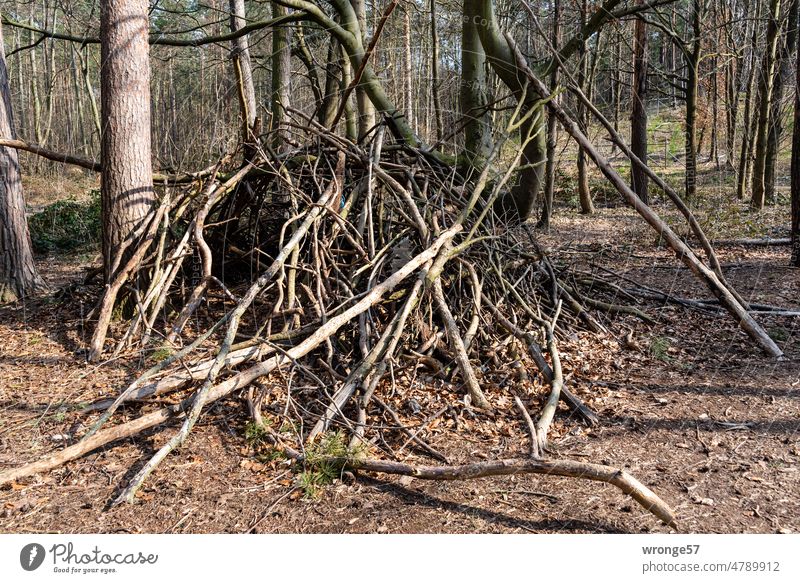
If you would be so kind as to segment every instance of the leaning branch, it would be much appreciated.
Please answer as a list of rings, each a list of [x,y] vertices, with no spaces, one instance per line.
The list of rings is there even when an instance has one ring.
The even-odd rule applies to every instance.
[[[721,282],[713,271],[707,267],[658,215],[633,192],[627,183],[604,157],[597,150],[578,126],[558,103],[549,99],[546,105],[557,118],[562,126],[578,143],[586,152],[603,174],[615,187],[621,195],[667,242],[679,258],[700,281],[705,284],[737,321],[744,331],[770,356],[778,358],[783,357],[783,352],[766,332],[761,325],[757,323],[726,286]],[[506,39],[513,52],[518,69],[526,76],[534,91],[544,98],[550,94],[549,89],[532,71],[512,38],[506,34]]]
[[[0,138],[0,147],[7,147],[28,152],[53,161],[76,166],[99,173],[103,167],[99,161],[70,154],[55,151],[17,139],[6,139]],[[153,183],[164,184],[181,184],[190,183],[210,175],[216,165],[194,173],[177,173],[173,174],[153,173]]]

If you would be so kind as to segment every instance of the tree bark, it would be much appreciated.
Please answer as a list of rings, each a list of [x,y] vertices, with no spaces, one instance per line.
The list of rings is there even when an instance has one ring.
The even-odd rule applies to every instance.
[[[464,0],[462,24],[461,66],[462,72],[460,96],[461,102],[461,113],[466,122],[464,127],[465,135],[464,157],[469,165],[480,169],[489,155],[491,147],[491,119],[487,107],[486,66],[486,55],[480,39],[478,24],[480,20],[480,0]]]
[[[547,135],[545,177],[545,183],[542,201],[542,209],[538,225],[541,228],[545,229],[549,228],[553,210],[556,167],[556,149],[558,133],[557,121],[554,114],[548,111],[547,122]],[[561,29],[560,25],[561,9],[560,0],[554,0],[551,43],[555,50],[561,43]],[[551,91],[555,91],[559,82],[559,68],[555,67],[551,73],[550,80]]]
[[[631,122],[631,149],[636,156],[643,161],[647,161],[648,146],[647,125],[647,80],[648,58],[647,25],[644,18],[637,18],[635,23],[634,42],[634,71]],[[632,189],[643,202],[648,203],[648,181],[647,176],[641,168],[633,164],[631,169]],[[637,4],[641,5],[644,0],[637,0]]]
[[[274,132],[273,147],[280,149],[285,141],[285,128],[281,126],[285,123],[285,111],[290,101],[291,81],[291,51],[290,40],[291,30],[289,26],[284,24],[274,27],[272,33],[272,97],[271,101],[272,117],[272,128]],[[288,15],[288,10],[285,6],[272,1],[273,19]]]
[[[752,193],[750,206],[754,210],[763,209],[765,201],[765,174],[768,126],[773,94],[776,53],[778,35],[780,28],[779,24],[781,7],[781,0],[770,0],[767,27],[766,46],[763,57],[758,88],[758,101],[759,105],[758,120],[755,137],[755,155],[753,164]]]
[[[696,193],[697,161],[697,146],[696,131],[697,109],[698,79],[701,56],[702,8],[702,0],[693,0],[691,11],[692,32],[693,38],[688,56],[687,70],[686,105],[685,138],[685,197],[688,202],[694,200]]]
[[[772,102],[768,130],[764,177],[765,197],[766,201],[774,203],[776,199],[776,165],[783,126],[782,113],[784,86],[791,76],[791,58],[796,48],[796,34],[799,0],[791,0],[788,11],[785,36],[778,58],[776,66]]]
[[[148,32],[148,0],[104,0],[101,4],[101,107],[103,120],[101,190],[104,270],[107,283],[112,280],[115,264],[123,264],[122,257],[117,258],[117,251],[124,242],[138,235],[156,204],[151,167],[150,109],[150,80]]]
[[[411,43],[411,9],[407,6],[403,6],[403,90],[405,105],[405,111],[406,117],[410,126],[414,127],[415,119],[414,111],[413,70]]]
[[[430,22],[431,32],[431,69],[432,77],[431,90],[436,126],[436,142],[441,141],[443,137],[443,123],[442,110],[439,92],[440,77],[439,72],[439,45],[437,25],[436,6],[436,0],[430,0],[430,8],[431,18]]]
[[[755,118],[752,114],[753,101],[752,96],[755,79],[757,42],[759,28],[754,21],[751,32],[750,53],[748,60],[748,78],[744,93],[745,99],[743,118],[743,132],[737,178],[737,190],[736,194],[738,199],[743,199],[749,182],[750,166],[753,141],[753,122]],[[760,4],[754,2],[754,14],[756,19],[761,16]]]
[[[583,149],[579,144],[576,163],[577,169],[577,184],[581,214],[594,214],[594,208],[588,178],[588,172],[586,155]],[[582,91],[591,96],[591,81],[587,83],[589,66],[586,48],[586,39],[581,37],[578,51],[579,65],[577,82]],[[577,103],[577,121],[583,132],[587,131],[586,109],[583,103]],[[588,12],[588,0],[582,0],[580,15],[580,25],[582,30],[586,25]]]
[[[16,300],[44,290],[46,287],[35,266],[25,212],[25,207],[17,149],[0,146],[0,304]],[[0,138],[15,139],[9,80],[5,57],[3,33],[0,29],[0,96],[2,103],[0,110]]]
[[[800,50],[798,50],[796,59],[797,67],[795,81],[794,122],[792,141],[791,172],[791,266],[800,267]],[[800,35],[800,28],[795,27],[796,29],[793,33],[796,37]]]
[[[241,122],[241,138],[244,144],[253,144],[256,138],[257,112],[257,106],[249,48],[248,34],[233,40],[231,55],[234,71],[234,75],[237,83]],[[244,0],[230,0],[230,21],[231,32],[236,32],[246,25]],[[252,152],[246,153],[244,158],[248,159],[252,157]]]
[[[374,103],[369,93],[369,89],[367,86],[368,81],[365,77],[356,88],[356,99],[358,114],[358,129],[359,139],[364,138],[367,134],[376,124],[376,106],[381,107]],[[366,0],[350,0],[353,9],[356,15],[355,31],[359,37],[357,40],[363,50],[367,43]]]

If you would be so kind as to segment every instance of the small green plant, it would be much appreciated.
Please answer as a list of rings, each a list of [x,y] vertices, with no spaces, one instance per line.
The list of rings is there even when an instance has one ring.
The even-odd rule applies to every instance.
[[[669,361],[668,351],[670,347],[670,343],[667,338],[658,336],[651,341],[649,349],[652,356],[665,362]]]
[[[58,250],[73,250],[90,244],[95,245],[100,242],[101,226],[101,219],[100,196],[99,190],[91,190],[89,202],[79,202],[75,200],[62,200],[46,206],[42,211],[31,216],[29,220],[29,226],[33,247],[36,252],[50,252]]]
[[[275,461],[283,460],[287,458],[286,453],[283,451],[274,447],[271,447],[260,453],[255,456],[258,461],[262,463],[267,463]]]
[[[323,487],[330,484],[336,479],[340,477],[346,465],[363,454],[363,448],[359,446],[354,448],[348,447],[346,435],[340,432],[326,434],[316,443],[307,448],[305,458],[305,469],[297,476],[297,484],[309,499],[318,497]]]
[[[168,346],[163,346],[154,350],[149,357],[152,362],[157,364],[168,358],[172,355],[172,351]]]
[[[251,447],[257,447],[267,442],[268,429],[270,421],[265,419],[262,425],[252,422],[247,423],[245,427],[245,439]]]

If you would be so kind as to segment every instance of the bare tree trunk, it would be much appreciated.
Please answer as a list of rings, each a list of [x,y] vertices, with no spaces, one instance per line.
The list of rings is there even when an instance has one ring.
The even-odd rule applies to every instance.
[[[634,63],[631,123],[631,149],[638,158],[643,161],[647,160],[648,147],[647,124],[647,81],[648,59],[647,25],[643,17],[635,20],[634,45]],[[632,163],[631,174],[631,188],[643,202],[648,203],[648,181],[646,173],[638,166]],[[637,0],[638,5],[642,4],[644,0]]]
[[[333,121],[338,107],[338,98],[343,70],[344,65],[341,47],[336,39],[331,36],[328,46],[325,78],[324,93],[321,106],[317,114],[318,122],[328,128]]]
[[[413,75],[412,62],[411,37],[411,14],[409,6],[403,6],[403,13],[403,89],[405,105],[405,112],[408,123],[413,128],[415,121],[414,110]]]
[[[460,96],[461,100],[461,113],[465,120],[465,148],[464,155],[469,165],[480,168],[489,154],[491,146],[491,119],[487,107],[486,66],[486,56],[480,39],[478,26],[481,0],[464,0],[462,26],[461,66],[462,72]]]
[[[376,124],[376,114],[375,107],[368,93],[368,88],[365,86],[367,82],[365,80],[356,87],[356,98],[358,113],[358,135],[359,139],[363,138]],[[350,0],[351,6],[355,11],[357,19],[357,26],[360,36],[359,43],[365,48],[367,40],[366,0]]]
[[[281,25],[273,28],[272,35],[272,98],[271,102],[272,114],[272,130],[275,131],[273,145],[276,149],[280,149],[284,144],[285,130],[282,126],[285,122],[285,110],[290,101],[291,81],[291,51],[290,40],[291,30],[288,25]],[[273,17],[277,18],[288,14],[288,8],[273,1],[272,5]]]
[[[745,105],[743,115],[743,132],[737,179],[737,199],[743,199],[749,182],[749,173],[753,140],[753,122],[755,118],[752,114],[752,96],[755,79],[757,42],[758,36],[758,26],[754,23],[751,31],[750,54],[748,60],[748,78],[744,93],[745,97]],[[761,15],[758,3],[753,14],[757,18]]]
[[[688,55],[687,70],[686,105],[685,138],[685,197],[687,201],[691,201],[695,198],[696,190],[697,162],[697,141],[696,132],[697,110],[698,79],[701,56],[702,10],[702,0],[693,0],[691,11],[692,33],[693,37],[691,49]]]
[[[753,179],[751,206],[753,210],[763,209],[765,201],[765,174],[768,126],[771,108],[773,93],[776,52],[781,7],[781,0],[770,0],[767,29],[766,46],[763,57],[758,90],[759,111],[755,137],[755,155],[753,165]]]
[[[800,51],[798,49],[796,63],[794,114],[794,122],[792,140],[791,173],[791,265],[800,267]],[[800,28],[795,27],[793,33],[797,39],[800,35]]]
[[[557,119],[553,113],[548,110],[547,125],[547,137],[546,154],[545,181],[542,204],[542,210],[538,226],[545,229],[549,229],[553,209],[556,166],[556,151],[558,132]],[[560,0],[554,0],[551,43],[556,50],[561,45],[561,36],[560,21],[561,11]],[[550,85],[551,91],[555,91],[559,82],[559,68],[555,66],[550,77]]]
[[[36,268],[31,247],[31,242],[26,219],[21,176],[16,149],[0,147],[0,304],[19,299],[46,289],[45,285]],[[0,138],[15,139],[9,80],[5,57],[3,33],[0,29],[0,96],[2,103],[0,110]]]
[[[798,14],[798,0],[791,0],[788,11],[785,39],[779,54],[775,72],[772,105],[770,111],[768,130],[764,177],[765,198],[769,203],[774,203],[776,199],[776,165],[783,124],[782,113],[784,86],[791,76],[791,59],[796,46],[796,33]]]
[[[613,61],[614,65],[613,74],[613,126],[615,131],[619,131],[619,122],[621,109],[622,95],[622,77],[621,73],[622,67],[622,42],[621,34],[618,30],[614,46],[614,54]],[[611,151],[616,151],[615,145]]]
[[[340,91],[342,94],[343,98],[348,97],[344,104],[345,120],[345,127],[346,137],[352,141],[357,141],[359,136],[359,115],[352,103],[351,99],[344,94],[346,90],[352,82],[353,76],[352,65],[350,60],[344,49],[342,49],[343,54],[342,65],[342,75]]]
[[[101,5],[101,107],[103,124],[101,190],[105,281],[110,282],[114,271],[114,259],[123,242],[139,234],[156,203],[152,179],[150,125],[150,89],[148,0],[102,0]]]
[[[443,136],[443,124],[442,111],[439,93],[439,85],[440,81],[439,72],[439,45],[436,17],[436,0],[430,0],[430,6],[431,18],[430,22],[431,30],[431,67],[432,77],[431,90],[436,126],[436,142],[440,141]]]
[[[583,148],[579,144],[577,156],[577,182],[580,206],[582,214],[594,214],[594,209],[588,178],[588,172],[586,156]],[[578,52],[579,66],[577,82],[581,90],[591,95],[591,90],[587,87],[588,69],[588,58],[586,50],[586,38],[581,38]],[[583,103],[579,103],[577,107],[577,121],[583,132],[587,131],[586,109]],[[588,0],[581,0],[580,25],[582,30],[586,25],[588,12]]]
[[[238,89],[237,94],[239,99],[241,123],[241,139],[244,144],[253,144],[256,138],[257,114],[257,105],[249,49],[248,35],[244,35],[232,41],[231,57]],[[230,26],[233,33],[246,25],[244,0],[230,0]],[[252,152],[245,152],[245,160],[252,158]]]

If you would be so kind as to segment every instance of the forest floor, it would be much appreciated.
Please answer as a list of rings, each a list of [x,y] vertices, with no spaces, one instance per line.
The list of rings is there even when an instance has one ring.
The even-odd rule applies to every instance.
[[[726,314],[715,314],[647,301],[638,306],[658,321],[654,326],[630,316],[597,315],[609,333],[577,332],[559,342],[568,384],[600,417],[601,425],[590,429],[561,409],[553,429],[553,455],[623,467],[674,507],[681,532],[800,532],[800,317],[759,317],[790,359],[780,364],[763,356]],[[257,459],[246,437],[247,412],[241,398],[229,398],[213,405],[195,428],[185,447],[169,457],[143,487],[138,504],[107,508],[119,487],[164,440],[166,432],[155,431],[96,452],[45,475],[37,475],[0,490],[0,532],[204,532],[521,533],[669,532],[663,525],[612,486],[573,479],[544,476],[519,476],[460,482],[427,482],[406,478],[361,475],[323,487],[315,498],[304,495],[287,461]],[[81,296],[83,269],[97,264],[97,251],[38,257],[39,266],[55,291],[73,283],[70,294],[58,293],[0,309],[0,470],[31,461],[61,447],[86,421],[84,414],[63,404],[87,402],[115,394],[147,362],[134,355],[94,366],[87,365],[82,352],[90,331],[82,316],[92,307],[93,295]],[[540,239],[558,263],[588,270],[599,265],[643,284],[685,298],[709,297],[631,209],[603,201],[600,193],[597,214],[586,218],[567,208],[558,208],[552,230]],[[448,413],[430,422],[423,436],[453,463],[527,455],[527,434],[512,405],[502,414],[472,418]],[[718,248],[728,279],[747,299],[800,311],[800,270],[787,267],[788,247],[728,247]],[[706,184],[707,202],[698,212],[713,238],[784,234],[789,212],[784,204],[755,217],[740,204],[712,196],[715,185],[730,192],[728,180],[715,174]],[[455,391],[424,392],[413,387],[393,399],[405,422],[419,423],[403,401],[418,399],[428,413],[459,397]],[[491,401],[508,403],[507,389],[487,387]],[[411,449],[397,456],[418,463],[435,463]],[[120,417],[133,418],[142,407],[126,407]]]

